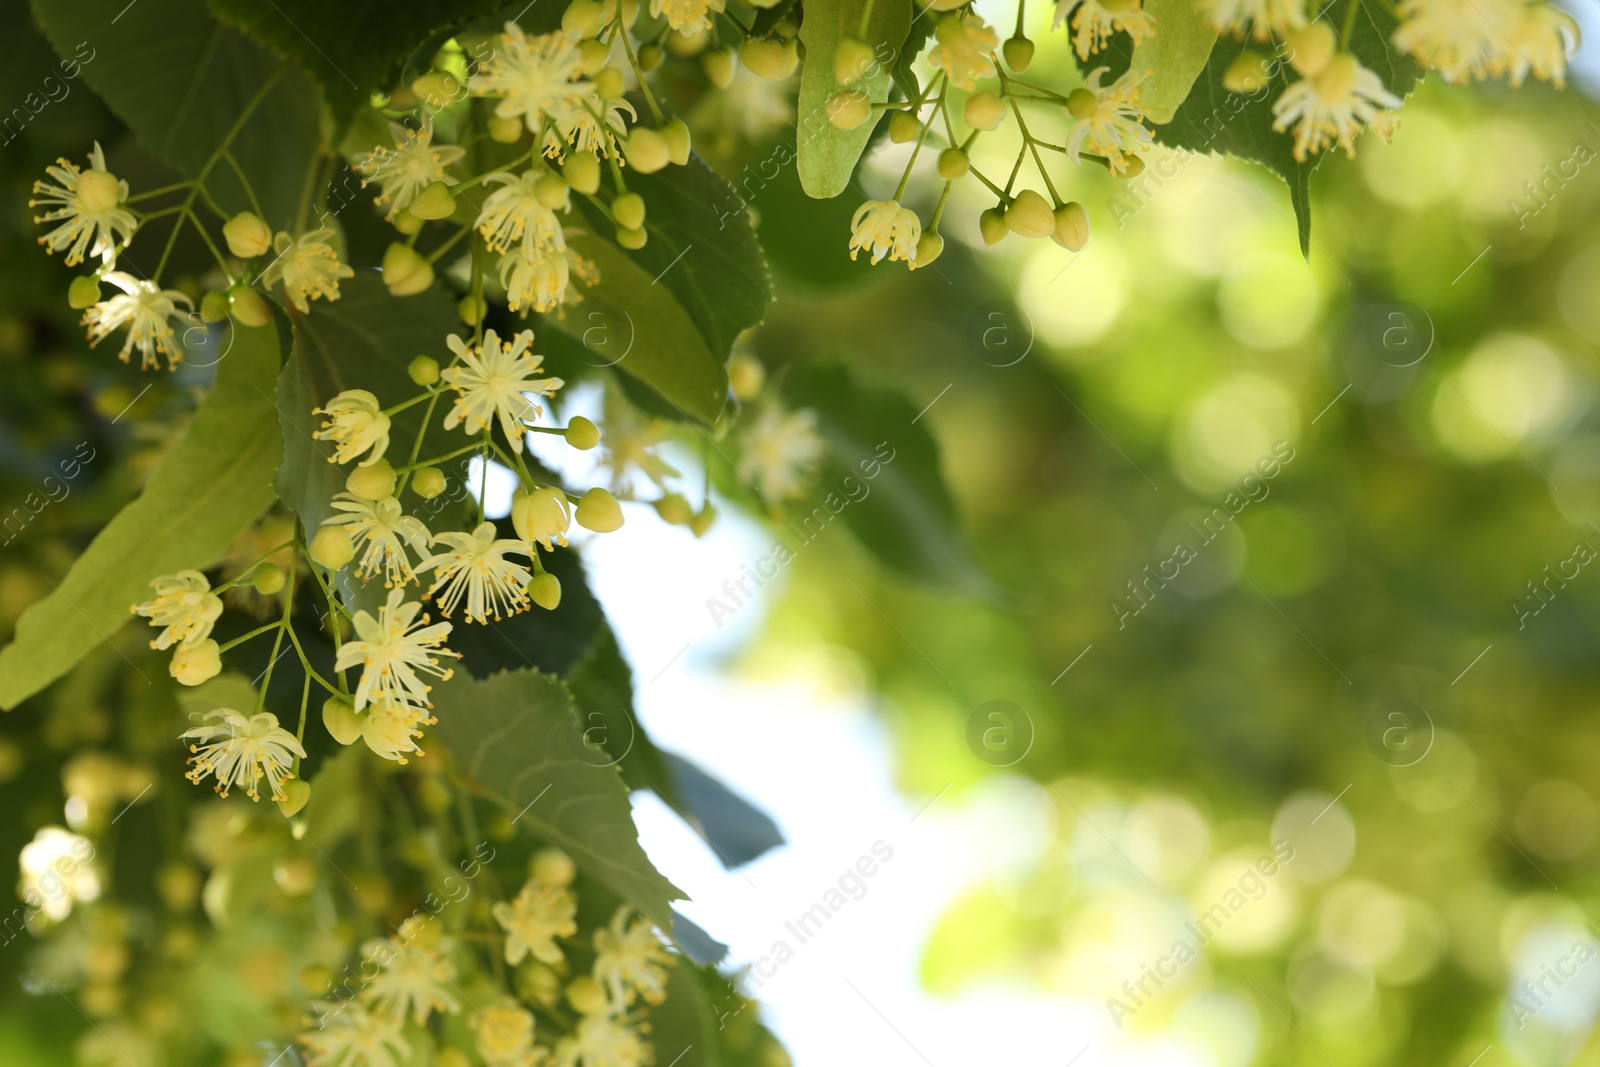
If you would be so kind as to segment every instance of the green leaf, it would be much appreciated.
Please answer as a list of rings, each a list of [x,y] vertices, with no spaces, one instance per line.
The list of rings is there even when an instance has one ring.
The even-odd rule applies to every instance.
[[[333,114],[336,129],[342,129],[356,109],[375,91],[388,88],[394,75],[421,41],[500,8],[500,0],[347,0],[336,4],[317,0],[274,0],[264,5],[257,0],[210,0],[210,6],[219,18],[238,27],[300,65],[317,83]]]
[[[679,1067],[721,1067],[716,1022],[703,981],[689,961],[681,959],[668,976],[666,998],[662,1004],[651,1008],[649,1017],[656,1064]]]
[[[1156,139],[1165,145],[1194,151],[1223,153],[1262,164],[1284,179],[1289,187],[1301,253],[1310,256],[1311,210],[1309,187],[1311,173],[1334,148],[1299,162],[1294,158],[1292,134],[1273,130],[1272,105],[1284,89],[1299,77],[1282,61],[1270,60],[1272,77],[1267,87],[1253,94],[1232,93],[1223,86],[1223,78],[1234,60],[1251,47],[1250,42],[1223,37],[1218,41],[1191,92],[1167,124],[1155,128]],[[1360,4],[1351,27],[1350,50],[1362,64],[1376,72],[1386,88],[1403,99],[1416,85],[1420,71],[1412,59],[1389,46],[1389,37],[1399,23],[1384,7],[1355,0],[1335,0],[1323,17],[1335,27],[1342,27],[1351,4]]]
[[[529,670],[517,670],[478,680],[460,674],[435,688],[438,723],[433,732],[453,754],[461,772],[497,797],[512,816],[542,840],[565,849],[588,875],[603,883],[669,933],[673,927],[671,901],[684,895],[653,868],[638,842],[625,783],[614,766],[599,767],[580,759],[571,741],[577,726],[571,694],[560,680]]]
[[[215,564],[239,534],[249,527],[272,503],[272,475],[283,454],[270,392],[279,366],[279,352],[274,328],[235,330],[233,344],[218,364],[215,382],[183,438],[173,446],[152,475],[143,493],[125,507],[90,543],[52,595],[31,606],[18,621],[15,640],[0,652],[0,707],[10,709],[57,678],[131,619],[130,605],[148,599],[151,579],[187,568],[203,569]]]
[[[791,529],[802,528],[813,514],[823,526],[839,513],[858,540],[885,565],[911,578],[959,591],[989,593],[991,585],[976,567],[958,527],[954,506],[939,471],[938,448],[930,433],[916,422],[921,407],[896,391],[859,385],[845,366],[834,364],[802,364],[792,368],[783,388],[790,407],[815,409],[829,451],[817,483],[825,496],[808,515],[791,515]],[[865,486],[861,499],[851,499],[850,485]]]
[[[834,76],[834,55],[840,39],[859,36],[861,17],[870,0],[807,0],[800,36],[806,52],[798,101],[798,168],[804,192],[817,199],[838,196],[849,184],[857,162],[868,144],[875,123],[871,120],[852,130],[840,130],[827,120],[826,102],[838,89]],[[874,104],[887,102],[890,71],[906,41],[912,21],[910,0],[872,0],[864,41],[879,59],[856,85],[866,91]]]
[[[80,59],[82,77],[155,155],[191,179],[207,173],[207,186],[222,206],[239,211],[250,203],[232,168],[213,161],[248,106],[256,105],[232,138],[230,151],[251,180],[270,224],[288,228],[319,136],[315,93],[307,80],[235,30],[214,22],[202,0],[164,0],[129,4],[124,0],[34,0],[34,10],[60,55]]]
[[[820,201],[804,194],[796,168],[789,165],[795,158],[793,132],[787,130],[769,157],[752,169],[748,167],[740,185],[760,214],[759,233],[768,261],[784,281],[824,290],[882,285],[890,276],[873,268],[868,257],[853,259],[845,253],[852,218],[859,205],[846,197]]]
[[[673,292],[616,245],[587,233],[570,235],[569,245],[596,264],[600,274],[599,283],[583,290],[584,300],[561,317],[545,317],[543,321],[589,346],[598,360],[604,360],[649,385],[684,415],[710,425],[718,419],[727,399],[727,380],[723,357],[714,354],[705,335]]]
[[[919,82],[914,71],[914,63],[932,36],[937,16],[931,8],[918,5],[917,14],[912,20],[904,43],[892,66],[891,74],[896,85],[907,99],[914,99],[922,95]]]
[[[1191,0],[1145,0],[1144,9],[1157,19],[1157,33],[1139,42],[1132,54],[1131,65],[1134,70],[1155,72],[1152,76],[1139,84],[1140,96],[1152,122],[1162,124],[1169,122],[1178,108],[1189,95],[1197,77],[1205,68],[1218,38],[1216,31],[1200,16]]]

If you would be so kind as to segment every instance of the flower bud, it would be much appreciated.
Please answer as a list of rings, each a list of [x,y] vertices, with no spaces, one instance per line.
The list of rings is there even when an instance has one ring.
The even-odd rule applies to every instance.
[[[1013,232],[1023,237],[1038,238],[1049,236],[1055,231],[1056,223],[1054,211],[1042,195],[1030,188],[1022,191],[1005,211],[1004,220],[1007,227]]]
[[[1007,236],[1010,231],[1006,223],[1004,211],[997,207],[987,209],[980,214],[979,224],[982,238],[987,246],[992,246],[998,243]]]
[[[254,290],[246,286],[240,285],[229,290],[231,312],[234,322],[249,327],[262,327],[271,321],[271,311],[267,300]]]
[[[1142,156],[1127,156],[1124,160],[1124,168],[1121,174],[1116,176],[1125,180],[1137,177],[1144,172],[1146,165]]]
[[[440,369],[436,360],[432,357],[425,355],[420,355],[411,360],[407,367],[407,375],[415,384],[426,387],[434,385],[440,379]]]
[[[642,197],[636,193],[625,193],[618,196],[612,201],[611,208],[614,219],[619,226],[628,229],[641,229],[644,223],[646,208]]]
[[[556,887],[564,887],[570,885],[576,877],[576,865],[567,853],[557,848],[549,847],[538,850],[531,859],[530,872],[534,880],[544,884]]]
[[[895,143],[909,143],[919,138],[922,128],[922,123],[914,111],[907,109],[897,109],[891,113],[888,130],[890,140]]]
[[[458,316],[463,323],[468,326],[476,326],[482,319],[487,310],[487,301],[480,295],[469,293],[461,298],[457,303],[456,307]]]
[[[1328,65],[1338,48],[1333,28],[1325,21],[1318,19],[1303,28],[1289,32],[1284,39],[1290,50],[1289,61],[1296,71],[1309,78],[1317,75]]]
[[[535,181],[534,190],[535,197],[542,206],[551,210],[564,210],[570,206],[569,186],[565,179],[553,172],[547,172]]]
[[[362,720],[350,701],[340,696],[331,696],[322,704],[322,721],[329,734],[341,745],[349,745],[360,739],[362,731]]]
[[[400,234],[408,237],[420,233],[425,221],[414,215],[407,209],[401,209],[393,215],[392,223]]]
[[[411,488],[416,494],[424,499],[431,500],[442,494],[447,487],[447,480],[445,475],[438,467],[422,467],[413,473],[411,481]]]
[[[581,73],[591,75],[598,73],[606,65],[610,58],[611,50],[609,46],[596,40],[585,40],[579,44],[579,61],[578,66]]]
[[[497,143],[510,144],[518,142],[522,137],[526,129],[524,119],[519,116],[501,116],[491,115],[488,121],[487,126],[490,138]]]
[[[701,58],[701,65],[709,81],[719,89],[725,89],[731,84],[735,74],[734,64],[729,55],[716,48],[711,48],[704,52]]]
[[[620,5],[621,13],[621,22],[624,28],[631,28],[639,17],[639,5],[638,0],[622,0]],[[602,6],[602,23],[609,23],[617,18],[619,5],[617,0],[601,0]]]
[[[323,526],[312,539],[308,553],[313,562],[330,571],[336,571],[350,562],[354,556],[354,546],[348,533],[340,526]]]
[[[83,213],[87,215],[100,215],[117,206],[123,198],[121,182],[112,174],[104,170],[88,169],[80,174],[76,188],[76,197]]]
[[[567,985],[565,995],[570,1005],[582,1015],[593,1015],[606,1011],[609,1005],[609,999],[604,989],[592,977],[580,975]]]
[[[717,515],[717,508],[708,500],[703,505],[700,511],[689,520],[689,527],[692,533],[698,538],[702,537],[712,526]]]
[[[586,529],[599,533],[613,532],[624,524],[624,517],[619,504],[614,496],[604,488],[594,487],[585,492],[579,501],[574,516],[578,524]]]
[[[941,179],[951,181],[959,179],[969,171],[970,161],[967,153],[958,147],[950,147],[941,151],[937,159],[937,171]]]
[[[401,297],[418,294],[428,289],[434,280],[434,271],[432,265],[411,247],[402,243],[397,242],[390,245],[384,255],[381,267],[382,279],[392,296]]]
[[[729,383],[734,396],[743,401],[748,401],[759,395],[764,384],[765,376],[765,368],[763,363],[754,357],[743,354],[736,354],[730,360],[728,366]]]
[[[591,38],[596,36],[602,28],[603,20],[603,10],[601,4],[593,0],[573,0],[562,15],[561,24],[562,29],[575,33],[580,37]]]
[[[433,181],[409,206],[409,211],[417,218],[431,221],[449,218],[455,211],[456,203],[455,198],[448,184],[443,181]]]
[[[591,195],[598,191],[601,181],[601,169],[598,159],[590,152],[573,152],[562,169],[563,177],[570,187],[581,193]]]
[[[206,639],[191,647],[178,646],[169,665],[169,674],[182,685],[197,686],[214,677],[221,671],[220,650],[216,640]]]
[[[1004,119],[1006,112],[1005,102],[992,90],[984,90],[970,96],[964,104],[963,119],[968,126],[974,129],[989,131],[996,129]]]
[[[782,41],[770,39],[752,39],[745,42],[739,50],[740,62],[754,74],[766,80],[781,80],[791,72],[786,67],[786,60]]]
[[[687,165],[691,149],[691,139],[689,127],[680,119],[674,119],[661,127],[659,131],[669,148],[669,156],[673,165]]]
[[[360,499],[375,502],[393,495],[398,473],[386,459],[381,459],[374,463],[363,466],[357,466],[347,477],[346,490]]]
[[[658,131],[644,127],[635,127],[626,140],[625,153],[628,163],[642,174],[655,173],[668,165],[671,158],[670,146]]]
[[[269,562],[264,562],[255,567],[251,576],[252,584],[256,592],[264,596],[272,596],[282,591],[286,583],[286,574],[282,567]]]
[[[1079,87],[1073,90],[1068,96],[1066,108],[1070,116],[1079,119],[1088,117],[1097,108],[1098,98],[1094,92],[1086,88]]]
[[[464,91],[459,81],[451,73],[440,71],[431,71],[413,80],[410,84],[411,91],[426,107],[435,112],[448,107],[464,98]]]
[[[291,818],[302,810],[309,801],[313,789],[309,783],[299,779],[291,779],[283,783],[283,798],[275,801],[282,814],[287,818]],[[288,884],[283,886],[285,892],[290,895],[302,895],[310,889],[315,877],[314,870],[302,860],[303,866],[301,871],[288,872],[285,880]],[[306,870],[311,870],[310,885],[301,874]],[[299,893],[290,893],[291,887],[297,889]]]
[[[648,73],[660,68],[665,58],[665,51],[658,45],[651,42],[640,46],[637,55],[637,60],[641,70]]]
[[[872,48],[864,42],[853,38],[844,38],[839,41],[834,54],[834,76],[837,84],[846,85],[863,77],[872,68],[875,58]]]
[[[69,287],[68,300],[70,307],[76,310],[83,310],[100,301],[101,291],[98,278],[94,276],[80,276],[74,278]]]
[[[561,588],[559,580],[553,575],[547,572],[541,572],[533,576],[527,588],[528,596],[539,606],[547,610],[555,610],[559,605],[561,597]]]
[[[1086,210],[1080,202],[1072,201],[1055,210],[1056,225],[1051,237],[1057,244],[1074,253],[1081,251],[1086,245],[1089,237],[1090,227]]]
[[[229,317],[229,304],[226,294],[219,291],[213,290],[205,293],[200,304],[200,315],[202,320],[209,324],[216,324],[226,321]]]
[[[1002,47],[1002,52],[1005,62],[1012,71],[1019,74],[1025,72],[1030,64],[1035,52],[1034,43],[1026,37],[1019,34],[1008,39]]]
[[[624,78],[621,71],[611,66],[607,66],[598,72],[594,80],[595,91],[604,99],[617,99],[623,97],[626,91]]]
[[[830,123],[839,129],[846,130],[854,129],[866,123],[872,115],[871,100],[865,91],[858,89],[834,92],[825,102],[824,109]]]
[[[224,224],[223,233],[227,247],[232,254],[242,259],[254,258],[264,254],[272,248],[273,236],[271,228],[255,214],[247,211],[235,215]]]
[[[648,235],[643,228],[635,228],[619,227],[616,234],[617,243],[622,247],[629,250],[639,250],[647,245]]]
[[[555,544],[565,545],[571,518],[570,505],[564,495],[554,488],[542,487],[527,493],[517,493],[512,502],[511,519],[519,538],[528,543],[541,545],[549,552]]]
[[[568,444],[577,449],[586,451],[596,446],[600,440],[600,433],[598,427],[590,420],[581,416],[575,416],[569,422],[565,429],[565,437]]]
[[[935,232],[924,231],[918,241],[914,258],[909,265],[909,269],[917,269],[928,265],[935,261],[943,251],[944,243],[942,236]]]
[[[661,519],[671,525],[688,525],[693,516],[693,510],[685,497],[678,493],[670,493],[655,501],[653,505]]]
[[[1232,61],[1223,75],[1223,86],[1228,92],[1240,94],[1253,94],[1260,91],[1266,87],[1270,77],[1265,58],[1259,54],[1249,50],[1244,50]]]

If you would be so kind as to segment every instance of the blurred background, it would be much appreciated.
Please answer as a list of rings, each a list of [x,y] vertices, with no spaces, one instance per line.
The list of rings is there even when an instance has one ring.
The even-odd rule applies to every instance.
[[[826,356],[906,395],[932,435],[982,582],[945,591],[893,576],[842,529],[827,529],[729,619],[706,603],[772,546],[773,527],[732,500],[704,540],[634,507],[623,532],[583,546],[590,577],[633,667],[641,720],[660,743],[688,753],[776,818],[789,844],[733,873],[674,811],[643,793],[635,816],[651,858],[694,899],[682,910],[723,941],[797,1064],[1315,1064],[1535,1065],[1596,1062],[1600,937],[1590,919],[1600,882],[1600,675],[1594,655],[1600,616],[1600,428],[1593,408],[1600,329],[1599,47],[1579,51],[1570,89],[1424,86],[1407,102],[1392,146],[1370,135],[1316,173],[1311,257],[1298,255],[1286,191],[1264,171],[1155,149],[1143,182],[1117,182],[1083,167],[1071,179],[1095,226],[1084,253],[1017,239],[983,249],[973,199],[947,211],[945,256],[915,275],[844,258],[851,203],[812,204],[780,182],[752,198],[781,295],[748,347],[780,382],[789,368]],[[145,382],[102,352],[89,354],[61,304],[65,274],[36,253],[25,188],[56,154],[77,153],[111,121],[81,86],[0,156],[1,483],[9,499],[35,486],[39,457],[88,443],[111,454],[4,546],[0,611],[5,627],[70,564],[74,532],[104,522],[136,484],[155,420],[119,421]],[[24,950],[0,947],[0,1063],[67,1063],[83,1021],[30,986]],[[59,756],[106,731],[109,706],[68,698],[0,723],[40,734]],[[10,854],[61,813],[56,797],[17,803],[2,832]],[[892,191],[906,147],[884,144],[858,177],[869,196]],[[1063,41],[1039,10],[1040,68],[1070,69]],[[29,92],[37,72],[0,71],[6,100]],[[700,450],[670,443],[664,452],[692,481]],[[21,774],[21,744],[0,739],[0,775]],[[825,923],[800,921],[832,892],[847,900]],[[927,215],[938,188],[928,172],[908,195]],[[598,409],[598,394],[578,392],[562,414]],[[979,3],[991,23],[1009,26],[1015,8]],[[1595,6],[1570,9],[1600,39]]]

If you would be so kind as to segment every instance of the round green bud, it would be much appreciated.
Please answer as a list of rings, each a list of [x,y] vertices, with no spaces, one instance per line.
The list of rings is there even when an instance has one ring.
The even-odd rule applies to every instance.
[[[423,220],[410,213],[409,209],[401,209],[395,213],[391,223],[402,236],[412,236],[420,232],[424,224]]]
[[[421,498],[431,500],[442,494],[447,487],[447,480],[445,474],[438,467],[423,467],[414,472],[410,483],[412,490]]]
[[[611,208],[614,219],[619,226],[628,229],[641,229],[645,219],[646,209],[644,199],[638,193],[625,193],[617,196],[612,202]]]
[[[641,46],[638,51],[637,60],[641,69],[645,72],[652,72],[661,66],[665,58],[665,52],[660,46],[653,43],[648,43]]]
[[[852,38],[843,38],[837,44],[834,56],[834,77],[837,84],[842,86],[856,81],[865,76],[874,65],[875,57],[872,47],[860,40]]]
[[[1051,236],[1055,243],[1074,253],[1081,251],[1086,245],[1089,238],[1090,226],[1086,210],[1082,204],[1075,201],[1066,204],[1056,210],[1055,215],[1056,224]]]
[[[764,364],[755,357],[740,353],[733,356],[728,362],[728,375],[730,387],[735,397],[742,401],[749,401],[759,395],[763,387],[766,375]]]
[[[1032,189],[1024,189],[1004,212],[1005,225],[1013,232],[1028,238],[1040,238],[1052,235],[1056,227],[1056,220],[1054,211],[1042,195]]]
[[[448,72],[431,71],[410,82],[410,89],[419,101],[435,111],[448,107],[462,97],[462,87],[455,77]]]
[[[871,100],[865,91],[858,89],[835,92],[825,100],[824,109],[830,123],[837,128],[844,130],[854,129],[866,123],[872,115]]]
[[[653,174],[670,164],[671,154],[669,145],[660,133],[647,127],[635,127],[627,139],[624,150],[628,163],[642,174]]]
[[[521,140],[526,129],[524,119],[519,116],[493,116],[489,118],[487,125],[490,138],[497,143],[508,144],[513,144]]]
[[[922,123],[916,113],[908,109],[898,109],[891,114],[888,130],[890,140],[895,143],[909,143],[914,141],[921,135]]]
[[[1314,77],[1326,68],[1339,48],[1333,29],[1326,20],[1316,19],[1302,29],[1292,31],[1285,36],[1284,43],[1289,47],[1289,61],[1296,71],[1308,78]]]
[[[101,291],[98,278],[94,276],[80,276],[74,278],[69,287],[68,300],[70,307],[76,310],[82,310],[98,303],[101,297]]]
[[[223,227],[223,234],[230,253],[242,259],[256,258],[272,249],[273,235],[271,228],[256,215],[250,212],[241,212],[228,220]]]
[[[715,47],[705,51],[701,57],[701,65],[709,81],[719,89],[725,89],[731,84],[735,75],[734,63],[728,54]]]
[[[592,76],[605,67],[610,58],[611,50],[609,46],[596,40],[585,40],[579,44],[579,70],[583,73]]]
[[[915,256],[909,265],[910,269],[917,269],[927,266],[936,260],[943,251],[944,243],[942,236],[935,232],[924,231],[920,237],[916,249]]]
[[[603,11],[601,4],[593,0],[574,0],[562,15],[561,24],[562,29],[586,38],[595,37],[602,29]]]
[[[213,290],[205,293],[200,304],[200,314],[203,321],[210,324],[215,324],[227,321],[230,311],[228,297],[222,292]]]
[[[607,66],[598,72],[594,80],[595,91],[604,99],[617,99],[625,95],[625,81],[621,71],[612,66]]]
[[[606,1011],[609,1006],[609,1000],[605,991],[591,976],[579,976],[567,985],[565,995],[571,1007],[582,1015],[593,1015]]]
[[[331,696],[322,704],[322,720],[329,734],[341,745],[351,745],[361,738],[363,720],[349,700],[339,696]]]
[[[1071,117],[1081,119],[1093,113],[1098,103],[1098,98],[1094,92],[1086,88],[1076,88],[1068,95],[1067,104],[1067,109]]]
[[[433,357],[426,355],[418,355],[407,366],[408,377],[417,385],[429,387],[437,383],[440,377],[440,369],[438,363]]]
[[[555,610],[559,605],[561,597],[561,588],[559,580],[553,575],[547,572],[542,572],[533,576],[526,591],[534,603],[547,610]]]
[[[1006,114],[1006,103],[992,90],[984,90],[970,96],[964,104],[963,119],[970,128],[980,130],[991,131],[999,127]]]
[[[402,243],[397,242],[390,245],[384,255],[381,267],[382,279],[392,295],[399,297],[414,295],[427,290],[433,282],[434,272],[432,265],[411,247]]]
[[[717,515],[717,508],[708,500],[703,504],[702,509],[691,518],[688,525],[692,533],[698,538],[703,537],[713,524]]]
[[[569,187],[567,181],[554,172],[546,172],[537,179],[534,186],[534,196],[542,206],[551,210],[563,210],[570,205]]]
[[[580,499],[575,512],[575,519],[580,526],[598,533],[614,532],[624,524],[624,517],[619,504],[614,496],[604,488],[594,487],[585,492]]]
[[[264,562],[254,569],[251,576],[252,585],[257,592],[265,596],[273,596],[284,589],[286,582],[286,574],[282,567],[269,562]]]
[[[1124,160],[1124,166],[1122,172],[1114,176],[1125,180],[1137,177],[1144,172],[1146,165],[1142,156],[1126,156]]]
[[[786,60],[782,41],[767,39],[748,39],[739,50],[740,59],[744,66],[757,76],[767,80],[777,81],[787,76],[789,72],[786,68]]]
[[[1002,46],[1002,52],[1005,62],[1012,71],[1019,74],[1025,72],[1030,64],[1035,52],[1034,43],[1026,37],[1019,34],[1008,39]]]
[[[687,165],[691,149],[691,140],[689,127],[680,119],[674,119],[662,126],[659,131],[668,144],[670,161],[676,165]]]
[[[341,526],[323,526],[312,539],[308,553],[313,562],[330,571],[336,571],[350,562],[354,556],[354,545],[348,533]]]
[[[291,818],[302,810],[311,798],[312,788],[309,783],[299,779],[291,779],[283,783],[283,797],[275,801],[281,812],[287,818]],[[290,895],[301,895],[311,887],[302,876],[303,872],[311,868],[303,860],[300,868],[294,871],[283,888]],[[314,884],[314,869],[311,873],[311,884]],[[292,888],[299,892],[290,892]]]
[[[487,310],[487,301],[481,295],[467,294],[457,302],[457,312],[460,319],[466,326],[476,326],[482,319]]]
[[[576,864],[567,853],[558,848],[549,847],[541,849],[534,854],[530,863],[530,873],[533,879],[544,884],[557,887],[566,887],[574,881],[577,871]]]
[[[601,168],[598,160],[593,154],[586,152],[574,152],[567,161],[562,170],[564,180],[574,189],[581,193],[592,195],[599,190],[601,179]]]
[[[1265,88],[1270,78],[1265,57],[1252,51],[1247,50],[1240,53],[1229,65],[1223,76],[1223,87],[1230,92],[1240,94],[1253,94]]]
[[[937,171],[941,179],[948,181],[956,180],[962,177],[969,171],[970,161],[966,152],[956,147],[950,147],[941,151],[937,159]]]
[[[271,310],[267,300],[260,294],[247,286],[239,285],[229,290],[230,307],[234,322],[249,327],[259,327],[264,326],[271,321]]]
[[[433,181],[407,208],[414,217],[428,221],[447,219],[455,212],[456,200],[448,184],[443,181]]]
[[[979,223],[981,236],[987,246],[992,246],[998,243],[1007,236],[1010,231],[1006,223],[1004,211],[999,207],[987,209],[980,214]]]
[[[685,497],[678,493],[670,493],[656,500],[653,505],[661,519],[671,525],[687,526],[693,516],[693,509]]]
[[[360,499],[371,501],[378,501],[393,495],[398,474],[387,459],[381,459],[375,463],[354,468],[347,477],[346,490]]]
[[[799,22],[791,15],[786,15],[778,21],[774,28],[774,32],[779,36],[787,40],[796,38],[799,31]]]
[[[641,228],[633,228],[619,227],[616,236],[617,243],[622,247],[629,250],[637,250],[645,247],[648,239],[647,232]]]
[[[569,445],[580,450],[589,451],[598,444],[601,436],[598,428],[594,422],[582,416],[575,416],[569,422],[565,430],[565,437]]]

